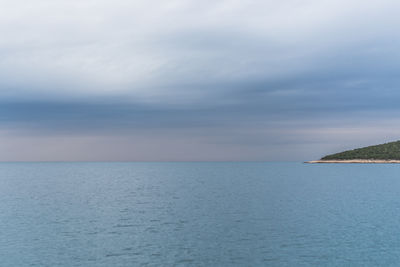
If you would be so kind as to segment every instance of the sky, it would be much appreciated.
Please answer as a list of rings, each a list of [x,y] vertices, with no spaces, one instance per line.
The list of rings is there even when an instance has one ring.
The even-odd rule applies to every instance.
[[[366,0],[283,0],[279,1],[195,0],[106,0],[0,0],[0,161],[300,161],[316,159],[328,154],[362,146],[382,143],[400,139],[400,68],[399,1],[389,0],[376,1]]]

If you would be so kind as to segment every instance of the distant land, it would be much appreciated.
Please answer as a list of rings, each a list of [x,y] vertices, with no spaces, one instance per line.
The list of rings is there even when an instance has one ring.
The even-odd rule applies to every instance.
[[[333,154],[325,156],[319,160],[305,162],[308,163],[400,163],[400,141],[395,141],[387,143],[360,148],[355,149]]]

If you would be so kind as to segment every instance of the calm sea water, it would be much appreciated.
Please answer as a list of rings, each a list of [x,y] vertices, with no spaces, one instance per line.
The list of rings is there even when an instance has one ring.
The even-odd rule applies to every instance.
[[[400,266],[400,165],[342,165],[338,164],[310,165],[299,163],[0,163],[0,266],[233,266]]]

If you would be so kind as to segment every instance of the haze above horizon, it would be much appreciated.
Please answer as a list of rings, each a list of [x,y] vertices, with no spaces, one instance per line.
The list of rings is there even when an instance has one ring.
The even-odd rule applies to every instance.
[[[0,14],[0,54],[0,161],[249,161],[312,160],[336,152],[400,139],[398,73],[400,65],[398,46],[400,39],[396,31],[400,23],[398,12],[400,1],[298,1],[294,0],[274,1],[146,1],[104,0],[90,1],[44,0],[32,1],[16,0],[2,3]]]

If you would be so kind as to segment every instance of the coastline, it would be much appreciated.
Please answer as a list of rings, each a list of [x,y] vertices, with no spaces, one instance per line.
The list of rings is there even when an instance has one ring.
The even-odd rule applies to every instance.
[[[396,164],[400,163],[400,160],[378,160],[370,159],[372,160],[366,159],[355,159],[351,160],[316,160],[303,162],[306,163],[312,164],[317,163],[354,163],[373,164]]]

